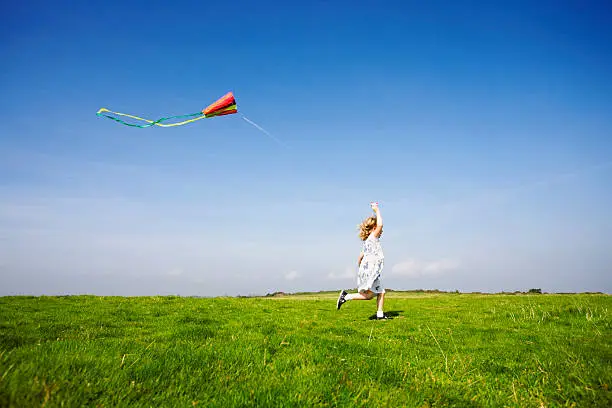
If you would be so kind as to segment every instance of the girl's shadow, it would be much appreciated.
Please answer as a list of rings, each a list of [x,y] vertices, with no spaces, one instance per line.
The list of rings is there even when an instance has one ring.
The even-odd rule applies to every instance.
[[[388,311],[384,313],[388,320],[390,320],[401,315],[399,314],[403,312],[403,310],[402,310],[398,311]],[[369,320],[376,320],[376,314],[374,314],[369,317]]]

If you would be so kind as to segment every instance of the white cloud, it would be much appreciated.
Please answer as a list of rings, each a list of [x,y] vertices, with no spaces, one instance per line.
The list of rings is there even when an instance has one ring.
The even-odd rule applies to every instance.
[[[288,280],[293,280],[297,279],[300,275],[298,271],[293,270],[285,274],[285,279]]]
[[[183,270],[179,268],[175,268],[168,271],[168,275],[171,276],[179,276],[183,274]]]
[[[327,276],[328,279],[333,280],[344,280],[351,279],[356,277],[356,272],[354,267],[348,267],[342,272],[338,272],[334,271],[330,272]]]
[[[424,261],[413,259],[408,259],[393,266],[391,270],[392,274],[413,277],[438,275],[442,273],[456,269],[459,267],[459,262],[452,260],[444,259],[429,261]]]

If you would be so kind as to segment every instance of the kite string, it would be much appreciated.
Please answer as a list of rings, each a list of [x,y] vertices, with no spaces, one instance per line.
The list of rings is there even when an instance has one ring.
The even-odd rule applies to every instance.
[[[275,137],[266,130],[245,116],[244,114],[240,113],[241,118],[265,134],[279,144],[285,146],[283,147],[288,147],[286,144]]]

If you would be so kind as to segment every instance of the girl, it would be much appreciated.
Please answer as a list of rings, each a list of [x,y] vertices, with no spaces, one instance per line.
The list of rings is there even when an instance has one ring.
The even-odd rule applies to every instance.
[[[384,256],[379,239],[382,234],[383,224],[381,213],[377,203],[371,203],[371,207],[375,214],[365,219],[360,225],[359,235],[363,243],[363,247],[358,259],[358,293],[353,294],[349,294],[344,290],[341,291],[337,302],[337,309],[340,309],[343,303],[349,300],[370,300],[377,294],[377,319],[387,319],[383,311],[383,307],[385,291],[381,281],[381,275],[384,264]]]

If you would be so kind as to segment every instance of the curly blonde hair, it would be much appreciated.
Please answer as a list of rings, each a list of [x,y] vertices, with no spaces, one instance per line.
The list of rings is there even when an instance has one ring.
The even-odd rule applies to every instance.
[[[359,230],[359,236],[362,241],[365,241],[374,229],[376,228],[377,224],[377,217],[375,216],[370,216],[363,220],[361,224],[358,226]]]

